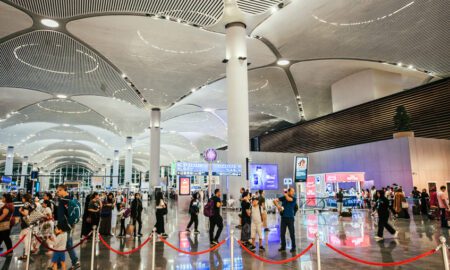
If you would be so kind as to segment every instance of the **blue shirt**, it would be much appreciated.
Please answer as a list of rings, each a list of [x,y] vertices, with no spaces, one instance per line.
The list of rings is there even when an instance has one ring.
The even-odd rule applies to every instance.
[[[285,197],[286,196],[283,196],[279,198],[280,203],[281,202],[284,209],[282,216],[282,217],[289,218],[294,218],[295,214],[295,207],[297,203],[297,200],[295,196],[292,199],[294,200],[291,202],[287,201]]]

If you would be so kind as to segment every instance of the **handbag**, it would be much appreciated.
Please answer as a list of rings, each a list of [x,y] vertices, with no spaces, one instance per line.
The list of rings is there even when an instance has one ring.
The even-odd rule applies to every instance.
[[[135,229],[133,224],[131,223],[129,223],[126,228],[126,234],[132,236],[134,233],[134,229]]]
[[[409,208],[409,206],[408,202],[404,201],[405,202],[401,202],[401,205],[403,209]]]

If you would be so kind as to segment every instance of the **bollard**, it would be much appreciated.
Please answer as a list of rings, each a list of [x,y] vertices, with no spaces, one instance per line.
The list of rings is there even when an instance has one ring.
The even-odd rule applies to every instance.
[[[320,242],[319,235],[317,232],[315,242],[316,247],[317,265],[317,269],[320,270],[321,270],[321,264],[320,247]]]
[[[444,269],[446,270],[450,270],[449,262],[448,257],[448,248],[446,244],[446,238],[443,236],[442,236],[438,239],[440,239],[442,250],[443,259],[444,265]]]
[[[231,261],[230,259],[231,265],[231,270],[234,270],[234,230],[231,230],[230,233],[230,251]]]
[[[155,268],[155,257],[156,243],[156,239],[157,235],[156,232],[156,228],[154,228],[153,231],[153,239],[152,256],[152,268],[150,269],[154,270]]]
[[[27,258],[26,261],[26,270],[29,270],[30,259],[32,243],[32,237],[33,229],[33,225],[30,225],[28,234],[30,235],[28,236],[27,236],[29,240],[28,245],[28,251],[26,253]]]
[[[91,268],[89,269],[94,270],[94,266],[95,250],[96,240],[97,234],[96,230],[97,226],[94,225],[93,228],[92,244],[91,263]]]

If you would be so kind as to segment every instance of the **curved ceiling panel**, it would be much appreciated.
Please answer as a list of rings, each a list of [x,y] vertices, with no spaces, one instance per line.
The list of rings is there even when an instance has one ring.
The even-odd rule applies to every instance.
[[[150,120],[150,113],[147,111],[125,102],[119,100],[106,97],[88,96],[77,96],[72,99],[90,108],[92,108],[103,116],[107,118],[113,123],[127,136],[131,136],[139,134],[143,132],[145,128],[149,126]],[[126,117],[124,117],[124,113],[126,113]]]
[[[420,72],[389,65],[374,62],[347,60],[319,60],[315,61],[300,62],[291,66],[290,69],[297,85],[302,102],[305,114],[305,118],[308,120],[331,113],[332,112],[331,85],[336,82],[352,74],[369,69],[379,70],[401,74],[403,86],[399,89],[411,88],[422,84],[428,75]]]
[[[46,99],[52,98],[52,96],[48,94],[39,91],[35,91],[31,90],[18,88],[0,87],[0,121],[7,117],[9,113],[17,111],[26,106],[37,102]]]
[[[74,21],[70,22],[67,27],[69,31],[89,44],[108,58],[123,71],[152,106],[164,108],[191,92],[191,88],[197,88],[219,78],[223,77],[225,66],[222,62],[225,54],[225,35],[213,33],[166,20],[158,20],[135,16],[103,16]],[[275,58],[268,48],[263,45],[259,40],[249,39],[249,57],[252,67],[267,64],[274,62]],[[91,31],[85,31],[88,27]],[[120,39],[115,38],[119,35]]]
[[[28,15],[21,11],[3,2],[0,2],[0,38],[4,37],[15,32],[23,30],[32,26],[33,25],[33,21]]]
[[[156,14],[174,18],[201,26],[206,26],[214,24],[221,18],[223,10],[223,0],[204,0],[200,1],[184,0],[154,0],[150,1],[146,0],[80,0],[66,1],[62,5],[60,0],[10,0],[14,3],[34,13],[44,16],[56,18],[67,18],[77,16],[83,16],[96,14],[125,13]]]
[[[268,38],[280,51],[283,56],[290,59],[349,58],[380,60],[392,62],[399,62],[433,72],[439,75],[448,75],[450,71],[450,50],[448,46],[450,42],[450,23],[449,19],[450,1],[414,1],[410,0],[384,1],[369,0],[365,1],[354,1],[350,6],[347,0],[338,0],[334,1],[322,0],[311,1],[307,0],[298,0],[274,14],[256,29],[254,34]]]
[[[111,66],[89,49],[65,34],[53,31],[40,30],[31,32],[9,40],[0,45],[0,86],[31,89],[39,90],[53,95],[62,94],[69,96],[78,95],[93,95],[115,97],[139,106],[144,106],[137,95]]]

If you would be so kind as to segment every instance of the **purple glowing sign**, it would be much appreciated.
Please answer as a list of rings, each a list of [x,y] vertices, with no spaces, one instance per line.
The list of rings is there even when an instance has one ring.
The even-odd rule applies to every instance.
[[[215,149],[210,148],[210,149],[205,150],[204,155],[204,157],[205,161],[210,162],[211,162],[215,161],[217,157],[217,153]]]

